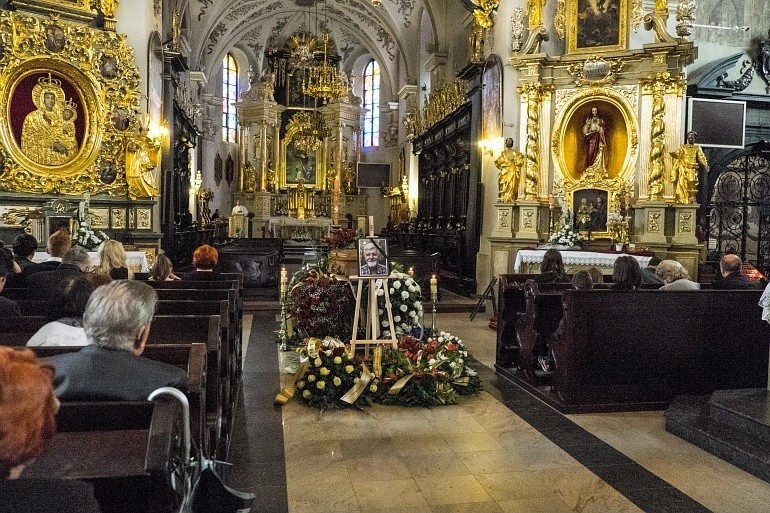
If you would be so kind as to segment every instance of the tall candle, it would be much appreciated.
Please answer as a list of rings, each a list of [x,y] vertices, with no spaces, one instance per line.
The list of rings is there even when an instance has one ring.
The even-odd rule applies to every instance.
[[[408,274],[411,277],[415,276],[414,275],[414,271],[413,267],[409,267]]]
[[[282,296],[288,291],[288,275],[287,271],[285,267],[284,266],[281,270],[280,277],[280,292]]]
[[[369,236],[374,236],[374,218],[373,216],[369,216],[368,221],[368,230]]]
[[[436,295],[438,290],[436,274],[433,274],[430,280],[430,286],[431,294],[435,296]]]

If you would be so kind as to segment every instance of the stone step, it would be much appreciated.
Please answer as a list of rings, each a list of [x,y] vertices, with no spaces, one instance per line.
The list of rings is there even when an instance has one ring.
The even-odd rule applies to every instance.
[[[770,442],[770,392],[766,389],[741,389],[737,390],[724,390],[716,391],[712,394],[709,402],[711,418],[722,425],[731,426],[756,438]]]
[[[756,434],[742,429],[745,425],[745,419],[741,420],[737,427],[717,420],[713,415],[709,396],[678,396],[665,412],[665,430],[744,470],[765,481],[770,482],[770,449],[764,437],[757,438]],[[729,422],[734,416],[721,417]],[[716,406],[713,410],[721,409]],[[744,392],[753,392],[753,389]]]

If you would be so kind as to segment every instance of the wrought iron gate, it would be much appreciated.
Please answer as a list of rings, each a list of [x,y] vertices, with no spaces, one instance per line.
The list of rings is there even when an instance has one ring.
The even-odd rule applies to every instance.
[[[770,156],[765,152],[757,152],[740,156],[729,162],[722,172],[717,177],[713,187],[709,205],[708,242],[708,261],[717,261],[724,253],[737,253],[743,260],[751,262],[766,276],[770,270]]]

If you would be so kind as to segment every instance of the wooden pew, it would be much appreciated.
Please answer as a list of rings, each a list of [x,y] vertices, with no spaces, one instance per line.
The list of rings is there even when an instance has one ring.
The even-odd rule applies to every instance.
[[[761,320],[761,309],[757,304],[762,291],[636,291],[632,292],[595,290],[583,291],[568,290],[563,293],[564,323],[563,335],[552,340],[552,349],[556,362],[553,387],[549,399],[556,407],[565,412],[646,409],[664,409],[676,395],[704,395],[720,389],[763,388],[767,385],[769,324]]]
[[[8,318],[0,318],[0,344],[12,346],[24,346],[34,333],[38,331],[41,327],[49,321],[47,316],[37,315],[39,316],[27,316]]]
[[[86,425],[56,433],[44,453],[25,467],[19,479],[34,478],[79,479],[89,481],[94,485],[96,497],[103,513],[171,513],[178,510],[179,505],[189,496],[190,491],[182,486],[191,472],[185,457],[186,449],[181,442],[184,429],[182,409],[178,401],[170,397],[160,397],[152,404],[152,412],[148,423],[146,414],[128,419],[121,428],[105,430],[92,430]]]
[[[516,367],[519,357],[519,343],[517,339],[516,326],[517,320],[525,315],[526,307],[524,293],[524,285],[526,281],[533,278],[536,274],[508,274],[500,276],[498,288],[498,318],[496,354],[496,360],[495,367],[503,369]]]
[[[532,280],[526,280],[524,291],[526,312],[523,318],[519,318],[517,325],[517,332],[520,343],[518,369],[524,379],[534,384],[538,384],[550,376],[542,373],[536,357],[545,355],[545,347],[552,335],[557,329],[562,318],[562,293],[566,290],[573,288],[571,283],[559,283],[539,284]]]
[[[208,407],[207,424],[212,442],[211,454],[222,458],[229,444],[231,420],[233,413],[234,405],[231,399],[228,369],[224,368],[227,364],[221,325],[222,320],[219,315],[155,315],[150,331],[148,345],[161,344],[188,344],[194,342],[205,342],[208,353],[206,400]]]
[[[207,418],[206,401],[207,347],[200,342],[186,345],[147,345],[142,356],[182,368],[187,372],[188,388],[186,392],[190,406],[191,430],[193,438],[206,455],[212,443],[206,423]],[[144,401],[63,401],[57,417],[57,431],[84,431],[124,429],[140,429],[143,422],[148,421],[152,411],[152,403]],[[51,346],[31,348],[39,358],[43,358],[80,350],[82,347]]]

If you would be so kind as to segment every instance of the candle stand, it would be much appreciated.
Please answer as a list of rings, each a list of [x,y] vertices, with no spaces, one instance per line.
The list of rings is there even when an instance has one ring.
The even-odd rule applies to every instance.
[[[279,332],[279,337],[280,343],[279,350],[284,351],[288,350],[286,327],[286,300],[287,294],[285,290],[281,290],[281,324]],[[282,285],[282,289],[284,288]]]
[[[432,316],[431,329],[432,333],[435,333],[436,327],[436,304],[438,299],[438,295],[437,292],[432,292],[431,296],[432,302]]]

